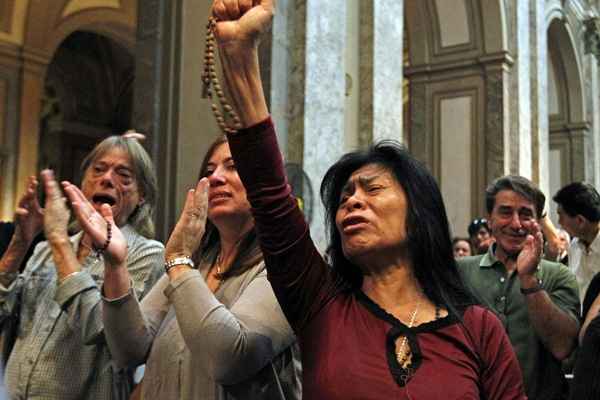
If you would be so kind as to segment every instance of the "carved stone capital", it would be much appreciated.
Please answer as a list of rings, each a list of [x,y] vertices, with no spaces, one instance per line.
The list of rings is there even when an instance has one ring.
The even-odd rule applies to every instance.
[[[584,31],[584,38],[585,54],[593,54],[600,63],[600,17],[594,16],[584,20],[585,33]]]

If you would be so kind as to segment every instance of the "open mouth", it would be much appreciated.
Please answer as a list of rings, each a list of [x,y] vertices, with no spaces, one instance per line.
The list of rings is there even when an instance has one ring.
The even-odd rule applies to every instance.
[[[98,204],[108,204],[112,207],[116,202],[115,198],[109,195],[105,194],[97,194],[92,197],[92,199],[93,203]]]
[[[350,217],[346,217],[342,222],[342,227],[345,228],[355,225],[367,223],[368,221],[364,217],[358,216],[354,216]]]
[[[221,199],[225,199],[231,197],[229,193],[223,192],[220,192],[212,194],[209,196],[209,200],[212,201]]]

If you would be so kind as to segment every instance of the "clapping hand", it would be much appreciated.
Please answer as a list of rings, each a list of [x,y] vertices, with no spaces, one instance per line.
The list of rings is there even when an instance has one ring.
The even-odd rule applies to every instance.
[[[533,276],[541,260],[543,245],[543,236],[538,223],[534,221],[523,224],[525,229],[527,229],[529,233],[527,235],[524,246],[518,256],[516,263],[517,273],[521,276]]]
[[[198,249],[202,237],[204,233],[207,215],[208,203],[208,191],[209,183],[207,178],[202,178],[197,184],[196,188],[188,191],[183,211],[166,245],[165,254],[167,260],[179,257],[191,257],[194,252]]]
[[[46,169],[41,172],[42,180],[46,196],[45,208],[43,216],[43,225],[46,238],[50,243],[62,241],[68,238],[67,228],[69,223],[70,213],[66,205],[66,199],[63,195],[55,179],[53,171]]]
[[[35,237],[43,228],[43,210],[40,205],[37,198],[37,192],[38,182],[35,176],[30,176],[27,181],[26,191],[19,201],[15,213],[15,237],[20,241],[28,246],[32,243]]]
[[[102,205],[99,212],[94,208],[78,187],[68,182],[64,181],[62,184],[72,206],[74,214],[84,232],[91,237],[95,249],[102,249],[106,246],[104,254],[106,263],[110,266],[118,266],[125,262],[127,255],[127,243],[122,233],[114,220],[111,207],[107,204]]]

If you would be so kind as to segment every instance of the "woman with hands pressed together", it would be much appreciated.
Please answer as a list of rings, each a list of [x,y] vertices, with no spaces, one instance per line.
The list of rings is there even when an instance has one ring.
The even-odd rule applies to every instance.
[[[157,278],[163,256],[163,245],[148,238],[153,235],[152,213],[156,196],[156,185],[151,162],[146,152],[137,141],[114,136],[106,139],[96,146],[83,163],[82,197],[93,209],[114,215],[109,225],[97,213],[89,220],[101,226],[102,236],[81,232],[69,237],[68,228],[70,213],[51,170],[41,172],[47,203],[41,208],[36,198],[37,180],[32,176],[16,211],[16,231],[10,246],[0,261],[0,320],[16,314],[19,319],[18,336],[5,369],[6,386],[11,398],[76,399],[125,399],[128,395],[127,373],[115,366],[107,346],[103,327],[100,290],[105,272],[120,263],[129,269],[136,297],[142,297]],[[22,273],[18,273],[20,261],[32,239],[43,228],[47,240],[38,245]],[[122,254],[115,256],[113,250],[122,245],[118,242],[126,243],[129,249],[126,257]],[[108,237],[112,226],[114,233]]]
[[[168,241],[165,251],[165,273],[141,304],[131,295],[129,272],[119,264],[105,272],[104,291],[104,318],[109,348],[120,366],[135,366],[145,362],[146,366],[142,389],[142,398],[183,399],[299,399],[301,395],[299,363],[295,338],[278,304],[268,281],[245,191],[240,181],[225,137],[220,137],[210,148],[202,164],[200,180],[195,189],[188,192],[182,214]],[[84,222],[96,214],[76,188],[67,186],[66,190],[74,204],[77,217],[84,229],[102,240],[103,229]],[[107,249],[119,260],[128,250],[122,246]],[[110,221],[110,210],[102,209],[105,218]]]
[[[491,311],[477,305],[461,280],[453,257],[445,208],[437,184],[426,168],[394,141],[382,142],[366,150],[347,154],[328,170],[321,187],[330,239],[328,254],[332,265],[327,265],[310,239],[310,232],[287,183],[273,125],[268,113],[260,79],[257,47],[260,35],[268,29],[274,12],[274,2],[270,0],[254,1],[218,0],[213,2],[214,30],[226,83],[242,128],[228,137],[231,150],[251,205],[271,283],[284,312],[300,341],[303,366],[303,396],[308,399],[524,399],[522,379],[517,360],[500,321]]]

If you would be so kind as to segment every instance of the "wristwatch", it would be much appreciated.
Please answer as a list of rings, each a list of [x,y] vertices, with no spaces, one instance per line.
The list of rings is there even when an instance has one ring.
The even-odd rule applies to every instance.
[[[537,284],[534,286],[530,288],[520,288],[520,291],[523,295],[527,295],[532,294],[543,290],[545,289],[541,286],[541,282],[538,280]]]
[[[195,265],[193,261],[190,257],[177,257],[166,261],[164,265],[165,272],[168,273],[170,269],[171,269],[176,266],[181,265],[186,265],[194,269]]]

